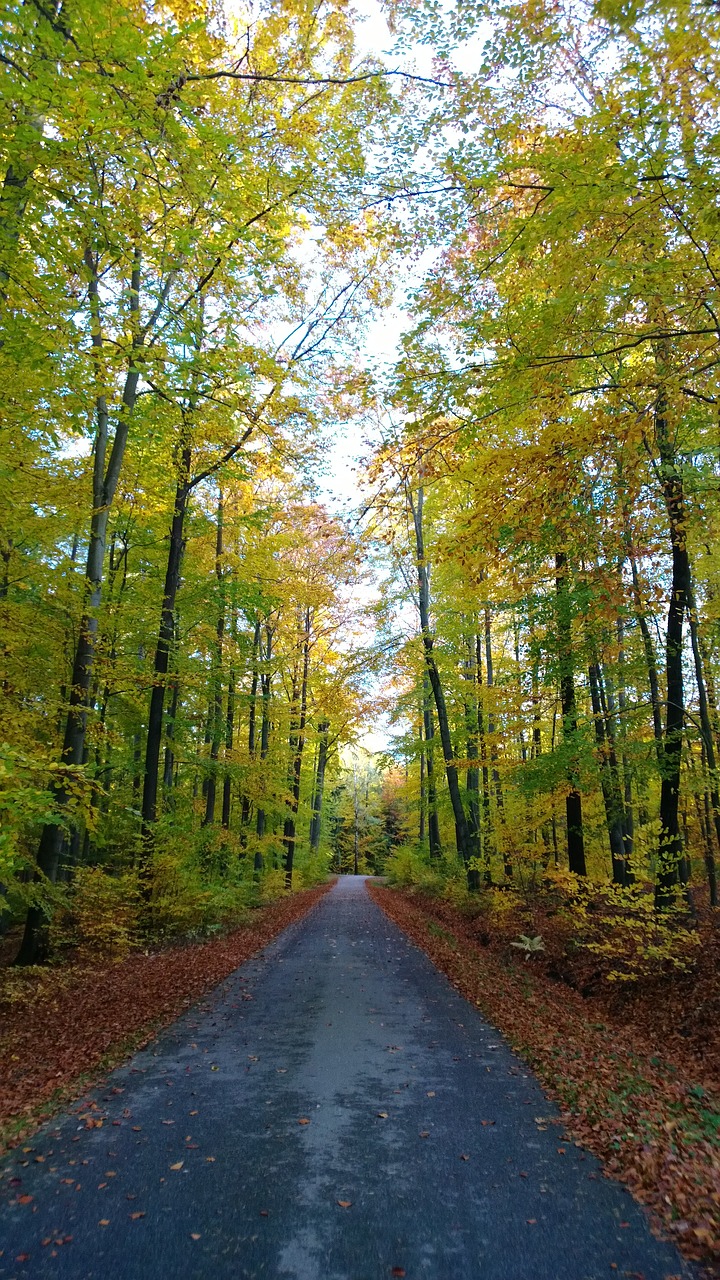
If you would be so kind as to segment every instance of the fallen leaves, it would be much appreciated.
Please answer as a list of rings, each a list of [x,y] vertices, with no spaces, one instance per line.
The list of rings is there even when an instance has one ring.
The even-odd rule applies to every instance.
[[[145,1211],[134,1211],[129,1214],[129,1218],[134,1221],[144,1218],[146,1215]]]
[[[306,1117],[300,1117],[297,1122],[300,1126],[305,1126],[310,1124],[310,1119]]]
[[[190,1233],[190,1238],[195,1241],[196,1241],[201,1239],[201,1233]]]
[[[713,1131],[717,1123],[720,1050],[717,1019],[705,1019],[708,1058],[688,1059],[688,1043],[671,1024],[678,1021],[678,999],[685,1000],[684,1010],[696,1007],[697,996],[683,985],[685,979],[664,979],[654,998],[659,1010],[654,1022],[647,994],[643,1006],[640,991],[617,994],[618,1017],[602,1007],[602,1021],[594,1022],[592,1000],[524,965],[521,981],[515,977],[500,946],[481,945],[471,931],[478,926],[447,903],[368,883],[370,895],[454,983],[503,1033],[565,1108],[564,1124],[571,1136],[604,1160],[608,1173],[626,1183],[639,1201],[651,1206],[683,1252],[693,1259],[720,1258],[720,1223],[717,1212],[717,1146]],[[717,975],[720,938],[709,937],[707,966]],[[534,1122],[543,1130],[554,1117],[537,1116]],[[623,1109],[629,1092],[633,1100],[632,1120]],[[707,997],[717,986],[717,976],[707,978]],[[429,920],[442,926],[443,936],[428,929]],[[708,1008],[716,1008],[717,996],[708,1000]]]
[[[127,1055],[129,1045],[138,1048],[206,991],[214,987],[297,918],[304,916],[329,888],[330,884],[299,892],[252,912],[251,922],[226,935],[201,944],[173,946],[151,954],[134,953],[120,963],[103,968],[54,971],[52,984],[41,973],[28,1000],[16,1003],[3,999],[5,970],[0,970],[0,1012],[4,1033],[13,1044],[13,1055],[4,1054],[0,1061],[0,1123],[16,1141],[36,1126],[34,1118],[52,1096],[60,1101],[72,1096],[77,1078],[104,1067],[110,1057],[121,1062]],[[102,1129],[102,1116],[83,1116],[87,1129]],[[17,1133],[17,1116],[23,1119],[23,1128]],[[132,1126],[133,1132],[140,1132],[142,1126]]]
[[[169,1168],[173,1171],[178,1171],[182,1169],[185,1162],[181,1160],[175,1163],[170,1164]]]
[[[342,1200],[338,1199],[336,1203],[342,1208],[347,1209],[351,1207],[353,1202],[346,1200]]]

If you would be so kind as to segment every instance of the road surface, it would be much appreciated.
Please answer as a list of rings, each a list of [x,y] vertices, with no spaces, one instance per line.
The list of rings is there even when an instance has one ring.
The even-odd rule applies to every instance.
[[[0,1277],[112,1280],[378,1280],[401,1275],[410,1280],[663,1280],[694,1275],[671,1246],[652,1237],[644,1214],[622,1187],[604,1178],[594,1158],[563,1139],[557,1113],[530,1072],[495,1032],[371,901],[361,878],[343,877],[316,907],[108,1079],[91,1108],[61,1115],[3,1162]]]

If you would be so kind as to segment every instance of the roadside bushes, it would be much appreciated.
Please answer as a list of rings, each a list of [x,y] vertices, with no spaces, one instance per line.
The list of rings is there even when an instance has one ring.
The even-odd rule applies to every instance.
[[[581,989],[591,984],[630,984],[675,973],[688,973],[694,969],[703,942],[684,898],[679,892],[675,903],[662,912],[655,911],[652,885],[636,884],[627,887],[603,883],[552,868],[546,870],[533,895],[528,895],[523,884],[483,885],[479,893],[469,895],[461,863],[455,863],[455,875],[429,861],[413,848],[402,848],[388,862],[388,883],[449,904],[472,923],[472,928],[484,942],[507,948],[508,960],[519,936],[543,939],[542,953],[533,956],[533,963],[544,967],[549,976]]]

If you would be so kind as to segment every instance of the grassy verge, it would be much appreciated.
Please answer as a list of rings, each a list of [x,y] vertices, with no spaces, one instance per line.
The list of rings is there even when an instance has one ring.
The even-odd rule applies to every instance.
[[[533,1067],[548,1092],[559,1102],[569,1133],[602,1160],[608,1173],[627,1184],[634,1196],[651,1209],[656,1222],[689,1258],[703,1262],[709,1275],[720,1276],[720,1091],[660,1055],[655,1046],[609,1021],[591,1021],[582,995],[532,970],[532,961],[512,960],[464,936],[463,920],[458,913],[456,930],[446,904],[435,914],[432,899],[372,884],[369,891],[381,907],[505,1036],[516,1051]]]

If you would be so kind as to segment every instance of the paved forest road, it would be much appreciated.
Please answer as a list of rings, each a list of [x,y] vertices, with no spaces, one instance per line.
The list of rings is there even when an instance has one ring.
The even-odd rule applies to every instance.
[[[595,1160],[561,1139],[562,1127],[537,1119],[558,1114],[520,1061],[369,899],[362,880],[345,877],[314,909],[142,1052],[94,1094],[105,1117],[102,1128],[86,1129],[76,1113],[61,1117],[3,1163],[0,1276],[112,1280],[380,1280],[395,1274],[414,1280],[602,1280],[691,1276],[672,1247],[652,1238],[642,1212],[621,1187],[602,1178]]]

